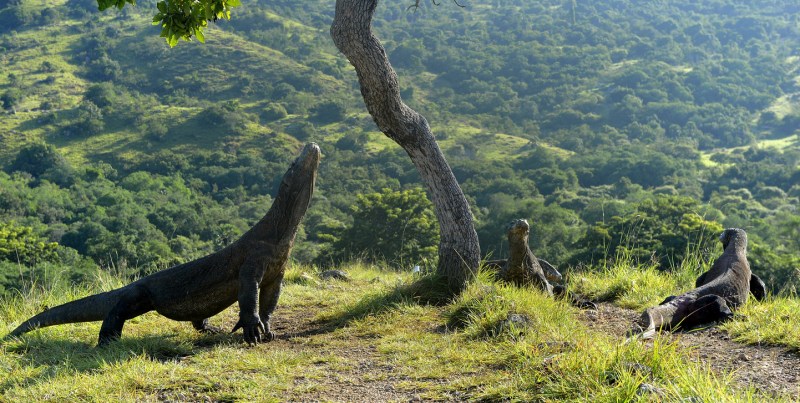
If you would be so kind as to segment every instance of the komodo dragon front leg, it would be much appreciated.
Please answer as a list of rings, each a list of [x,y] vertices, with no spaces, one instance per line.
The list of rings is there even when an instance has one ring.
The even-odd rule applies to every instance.
[[[251,344],[263,341],[270,341],[274,338],[274,334],[270,337],[267,326],[261,319],[258,309],[258,302],[259,286],[263,277],[267,271],[267,264],[258,258],[250,257],[243,265],[240,269],[238,300],[240,312],[238,321],[232,330],[232,333],[241,328],[243,329],[243,335],[246,342]]]
[[[259,296],[259,315],[262,321],[266,325],[265,341],[270,341],[275,338],[275,334],[271,329],[271,316],[277,305],[280,295],[282,282],[279,280],[277,281],[273,281],[269,284],[262,284]]]

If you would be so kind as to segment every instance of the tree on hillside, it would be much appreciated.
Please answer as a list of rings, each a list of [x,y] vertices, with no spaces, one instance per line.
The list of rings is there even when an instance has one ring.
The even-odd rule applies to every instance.
[[[405,150],[418,170],[432,200],[440,229],[440,237],[437,273],[445,277],[451,291],[459,293],[475,275],[480,259],[480,249],[469,205],[425,118],[405,104],[401,98],[397,76],[386,55],[386,51],[371,30],[371,23],[378,0],[337,0],[331,35],[336,46],[355,67],[366,106],[381,131]],[[175,0],[157,2],[158,12],[152,20],[162,27],[161,35],[171,46],[175,46],[179,39],[189,40],[193,37],[204,43],[203,31],[209,20],[230,19],[230,8],[240,6],[240,0],[212,0],[188,1]],[[98,0],[100,11],[113,6],[121,8],[127,3],[133,4],[135,0]],[[416,0],[412,7],[418,7],[421,0]]]
[[[46,261],[54,258],[56,254],[57,244],[53,242],[48,242],[36,235],[31,227],[18,225],[13,222],[0,222],[0,261],[9,261],[28,265],[32,265],[39,261]]]
[[[11,111],[16,114],[16,108],[22,100],[23,96],[22,92],[18,88],[13,88],[8,90],[0,97],[0,101],[2,104],[3,109]]]
[[[337,0],[334,19],[331,29],[331,35],[337,47],[355,67],[366,106],[381,131],[405,150],[418,170],[432,199],[440,228],[439,258],[437,272],[446,277],[451,291],[460,291],[473,276],[480,260],[480,248],[468,203],[458,183],[440,149],[425,118],[406,105],[401,98],[397,76],[391,65],[381,44],[371,31],[371,22],[378,0]]]
[[[45,179],[63,186],[69,186],[73,181],[74,171],[72,167],[53,145],[42,143],[31,143],[20,150],[16,157],[6,169],[9,173],[17,171],[27,172],[36,179]]]
[[[334,254],[336,258],[344,258],[350,255],[361,252],[366,253],[366,259],[376,258],[406,268],[412,265],[421,265],[436,258],[436,245],[439,239],[431,203],[426,199],[424,191],[420,188],[401,191],[396,191],[386,188],[379,192],[357,195],[357,203],[350,208],[354,223],[343,231],[334,246]]]

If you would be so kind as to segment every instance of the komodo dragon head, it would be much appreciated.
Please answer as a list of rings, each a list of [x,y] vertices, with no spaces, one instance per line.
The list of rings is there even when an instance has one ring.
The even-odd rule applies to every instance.
[[[720,240],[722,244],[724,250],[727,250],[729,245],[733,241],[733,246],[736,250],[740,250],[744,251],[747,247],[747,236],[745,231],[741,229],[737,228],[728,228],[723,231],[720,236]]]
[[[522,244],[527,245],[530,227],[528,222],[524,219],[515,219],[508,225],[507,230],[509,243],[517,245],[518,244]]]
[[[283,177],[271,209],[275,214],[267,218],[270,222],[270,230],[276,234],[294,233],[292,229],[296,229],[303,217],[310,202],[314,190],[321,153],[319,146],[314,143],[309,143],[304,148]]]

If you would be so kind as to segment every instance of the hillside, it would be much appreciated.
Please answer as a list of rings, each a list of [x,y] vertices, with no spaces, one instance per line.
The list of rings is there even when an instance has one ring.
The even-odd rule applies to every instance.
[[[563,302],[553,300],[538,291],[501,285],[484,275],[455,301],[441,305],[425,304],[434,294],[423,279],[376,266],[345,265],[350,280],[323,280],[313,268],[294,265],[287,274],[285,288],[273,324],[278,340],[252,347],[244,345],[239,334],[200,335],[186,323],[173,322],[151,312],[128,322],[121,341],[103,348],[94,348],[99,324],[64,325],[38,330],[18,340],[6,341],[0,351],[0,394],[9,401],[43,400],[78,401],[113,399],[120,401],[435,401],[683,401],[791,401],[798,397],[798,335],[779,341],[763,337],[749,346],[731,340],[743,337],[733,328],[750,322],[756,311],[771,322],[786,314],[795,322],[798,310],[791,310],[778,299],[746,304],[743,316],[722,327],[660,336],[649,342],[625,342],[625,336],[641,308],[620,308],[618,300],[601,304],[599,310],[580,311]],[[5,333],[44,305],[52,306],[85,294],[118,286],[121,280],[100,273],[94,282],[79,289],[53,283],[22,296],[4,299],[0,312],[0,332]],[[671,286],[627,289],[623,292],[652,300],[683,286],[675,276],[654,273]],[[621,266],[592,279],[612,282],[621,271],[633,274],[633,281],[642,280],[640,267]],[[231,309],[212,319],[213,324],[228,329],[236,322],[237,312]],[[527,318],[525,322],[507,322],[512,315]],[[760,334],[764,326],[743,333],[750,336]]]
[[[800,171],[798,57],[797,5],[787,0],[754,5],[725,0],[697,4],[687,1],[643,5],[627,0],[580,3],[555,0],[433,6],[428,3],[414,13],[401,4],[382,4],[375,25],[400,76],[404,99],[427,117],[473,208],[484,255],[505,256],[504,226],[514,217],[533,222],[532,249],[563,266],[589,266],[625,253],[670,270],[695,250],[709,258],[715,232],[724,227],[744,227],[750,236],[752,265],[775,292],[796,287],[800,245]],[[327,2],[311,1],[302,7],[282,0],[245,2],[232,17],[209,27],[205,44],[183,42],[171,50],[150,24],[155,2],[99,13],[93,0],[14,0],[2,3],[0,94],[6,114],[0,115],[0,224],[11,233],[31,233],[30,242],[57,242],[62,249],[48,261],[69,266],[76,282],[94,265],[132,275],[150,272],[209,252],[229,242],[267,209],[276,180],[302,142],[317,141],[324,153],[317,193],[293,256],[299,262],[324,265],[355,256],[373,256],[399,267],[435,265],[435,237],[425,232],[401,234],[415,254],[366,246],[358,238],[358,196],[419,188],[419,178],[401,150],[379,133],[361,103],[353,70],[331,44],[327,32],[334,9]],[[18,252],[3,253],[0,262],[3,289],[18,289],[25,275],[42,275],[33,255],[20,276]]]

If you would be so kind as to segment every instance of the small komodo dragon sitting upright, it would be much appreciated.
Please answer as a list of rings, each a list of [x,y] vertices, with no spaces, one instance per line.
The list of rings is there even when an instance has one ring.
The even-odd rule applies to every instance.
[[[746,254],[747,236],[743,229],[730,228],[723,231],[720,238],[724,251],[715,261],[709,271],[698,277],[695,288],[679,296],[670,296],[659,305],[648,309],[642,314],[639,323],[643,330],[639,338],[651,338],[660,329],[688,329],[706,323],[733,318],[732,310],[745,302],[751,292],[759,301],[765,297],[765,290],[763,281],[751,272]]]
[[[27,320],[10,333],[7,337],[15,337],[37,328],[61,324],[103,320],[97,345],[103,345],[120,338],[125,321],[153,310],[173,320],[191,322],[198,331],[214,331],[218,329],[208,325],[208,319],[238,301],[239,307],[239,319],[232,332],[242,327],[245,342],[271,341],[275,336],[269,327],[270,317],[278,302],[285,265],[291,251],[298,226],[306,211],[313,193],[320,157],[320,149],[315,143],[306,145],[284,176],[273,204],[265,216],[235,242],[212,254],[147,276],[122,288],[90,296],[49,309]]]
[[[516,219],[510,223],[507,229],[507,234],[509,245],[509,258],[500,267],[498,278],[518,286],[533,285],[552,296],[553,292],[553,287],[548,280],[561,281],[561,274],[550,264],[537,258],[530,249],[528,244],[530,227],[526,219]]]
[[[528,245],[530,226],[526,219],[516,219],[510,223],[507,229],[507,236],[509,244],[509,259],[487,261],[485,266],[490,269],[498,270],[497,278],[519,286],[532,284],[551,296],[568,299],[572,304],[581,308],[597,309],[595,304],[582,296],[568,291],[564,285],[559,284],[563,278],[556,268],[548,262],[535,256]]]

